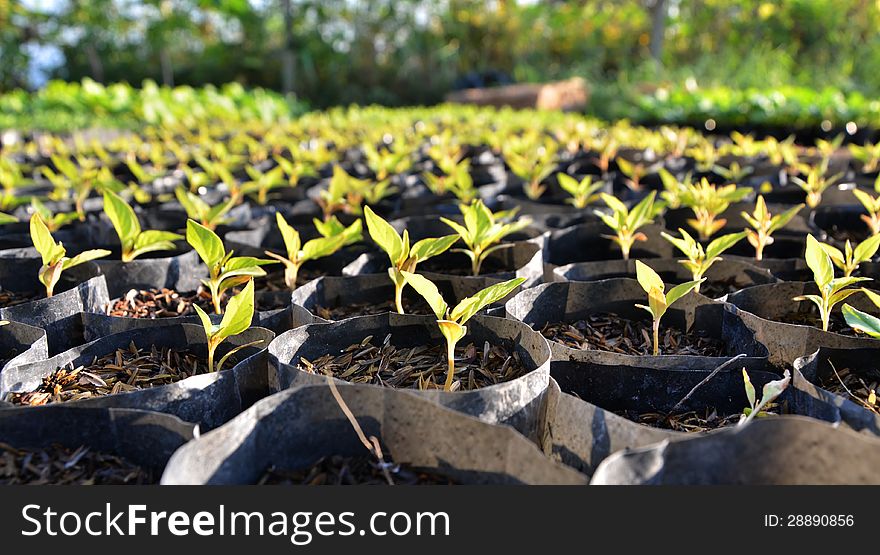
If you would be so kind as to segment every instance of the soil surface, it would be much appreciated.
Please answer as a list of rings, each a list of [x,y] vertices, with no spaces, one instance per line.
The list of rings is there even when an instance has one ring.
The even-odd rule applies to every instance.
[[[44,449],[16,448],[0,442],[0,485],[100,485],[155,484],[159,481],[153,473],[116,456],[92,451],[84,446],[72,450],[56,444]]]
[[[778,322],[815,327],[822,330],[822,322],[816,307],[811,304],[809,311],[787,313],[773,320]],[[859,334],[856,331],[847,325],[842,315],[838,313],[832,313],[829,322],[829,331],[835,333],[848,336],[855,336]],[[806,303],[810,301],[802,301]]]
[[[452,480],[436,472],[415,469],[405,464],[399,465],[385,461],[384,465],[370,455],[352,457],[332,456],[323,458],[309,468],[295,471],[273,468],[268,469],[258,483],[262,485],[448,485],[455,484]]]
[[[442,389],[446,381],[447,369],[446,344],[400,348],[392,344],[390,334],[381,342],[375,341],[373,336],[369,336],[359,343],[351,345],[338,355],[328,354],[311,361],[301,358],[295,363],[298,369],[310,373],[331,376],[353,383],[366,383],[398,388],[429,389]],[[457,347],[455,353],[455,379],[452,390],[473,390],[512,380],[525,375],[528,371],[521,361],[518,353],[503,346],[484,344],[479,348],[472,343]]]
[[[397,311],[396,306],[393,300],[389,300],[377,303],[355,303],[332,307],[328,307],[316,305],[312,310],[315,315],[330,321],[337,321],[352,317],[368,315],[373,315]],[[403,303],[405,314],[429,315],[434,314],[428,305],[422,298],[409,300],[404,296]]]
[[[45,298],[45,292],[22,292],[0,291],[0,308],[8,308],[36,300],[43,298]]]
[[[653,351],[652,326],[649,320],[629,320],[612,313],[597,313],[585,319],[570,323],[563,322],[549,323],[539,330],[548,340],[555,341],[573,349],[584,350],[596,350],[631,355],[651,355]],[[708,336],[699,330],[686,333],[672,327],[664,326],[661,319],[660,334],[660,354],[665,355],[686,355],[716,357],[725,355],[726,347],[722,341]]]
[[[857,370],[846,367],[835,367],[832,363],[832,373],[820,381],[819,386],[828,391],[849,399],[880,416],[880,404],[877,399],[877,392],[880,387],[880,367],[866,368]]]

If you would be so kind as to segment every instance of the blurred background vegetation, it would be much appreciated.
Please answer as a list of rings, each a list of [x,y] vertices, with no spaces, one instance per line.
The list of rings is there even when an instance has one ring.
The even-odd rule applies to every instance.
[[[0,91],[40,88],[49,78],[77,81],[87,77],[101,83],[127,82],[138,86],[146,78],[165,85],[239,84],[293,93],[313,108],[352,103],[398,105],[433,104],[469,74],[491,71],[523,82],[583,76],[593,92],[589,112],[607,118],[630,116],[635,97],[666,87],[685,91],[719,85],[732,89],[798,87],[876,97],[880,91],[880,0],[588,0],[582,1],[518,0],[0,0]]]

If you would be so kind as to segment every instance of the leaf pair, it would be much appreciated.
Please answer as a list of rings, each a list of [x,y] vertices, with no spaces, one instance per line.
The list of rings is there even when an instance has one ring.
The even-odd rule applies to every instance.
[[[762,196],[758,196],[753,214],[741,211],[741,215],[752,228],[746,230],[748,234],[747,238],[749,242],[756,250],[756,260],[762,260],[764,248],[773,243],[772,234],[786,226],[805,205],[800,204],[787,210],[781,214],[771,215]]]
[[[846,277],[850,276],[858,267],[861,263],[870,261],[875,255],[880,247],[880,235],[874,235],[865,240],[853,248],[849,240],[846,241],[844,252],[826,243],[819,243],[822,247],[831,258],[833,264],[843,271]]]
[[[134,210],[123,199],[113,192],[105,191],[103,196],[105,213],[110,220],[120,241],[122,250],[121,257],[123,262],[129,262],[142,255],[151,252],[172,250],[176,248],[173,242],[184,238],[180,235],[171,232],[154,230],[143,231]]]
[[[259,341],[236,347],[223,356],[215,368],[214,361],[217,348],[225,339],[242,333],[250,327],[253,317],[255,306],[255,297],[253,280],[248,280],[247,284],[241,292],[230,299],[227,305],[225,314],[219,324],[213,324],[209,316],[197,304],[193,305],[205,331],[208,345],[208,361],[209,371],[220,371],[227,359],[237,351],[262,342]]]
[[[653,353],[656,357],[659,353],[659,324],[661,319],[671,305],[703,282],[705,278],[680,284],[665,292],[665,285],[660,277],[652,268],[637,260],[636,269],[637,280],[648,296],[648,305],[636,304],[635,306],[645,310],[652,316],[653,324]]]
[[[182,187],[178,187],[175,191],[175,195],[178,201],[181,205],[189,218],[194,220],[211,230],[215,230],[217,226],[225,224],[229,222],[227,214],[235,205],[233,198],[212,207],[198,195],[191,192]]]
[[[593,183],[592,176],[588,175],[582,178],[580,181],[564,173],[558,173],[556,177],[561,188],[569,194],[572,198],[566,200],[567,203],[572,204],[575,208],[582,209],[600,199],[599,193],[605,184],[601,182]]]
[[[755,388],[751,381],[745,368],[743,368],[742,372],[746,396],[750,406],[745,409],[738,425],[745,425],[753,419],[757,417],[765,416],[769,414],[763,411],[770,407],[775,400],[781,395],[788,386],[790,382],[790,372],[786,368],[782,379],[773,381],[766,383],[762,389],[761,401],[757,401]]]
[[[497,250],[514,246],[510,244],[498,244],[503,238],[528,226],[532,221],[527,218],[521,218],[517,221],[512,223],[505,223],[498,221],[496,217],[482,201],[478,199],[467,205],[458,205],[463,215],[463,225],[446,218],[440,218],[443,222],[454,230],[468,248],[462,249],[455,249],[455,252],[462,252],[470,258],[472,265],[471,269],[474,276],[479,275],[482,264],[488,256]]]
[[[699,280],[717,260],[721,260],[720,255],[733,246],[747,235],[745,231],[738,233],[730,234],[719,237],[709,243],[705,250],[701,244],[683,229],[678,228],[682,238],[676,238],[665,232],[661,232],[661,236],[678,248],[689,259],[679,262],[691,272],[694,280]],[[699,284],[694,290],[699,291]]]
[[[43,263],[38,275],[39,280],[46,288],[47,297],[52,297],[54,289],[60,279],[62,272],[89,261],[108,256],[111,251],[100,249],[85,251],[71,258],[66,257],[66,250],[62,243],[56,243],[44,221],[39,214],[33,214],[30,221],[30,233],[33,244],[40,255]]]
[[[624,259],[629,259],[631,249],[636,241],[647,241],[647,236],[637,230],[653,222],[653,218],[655,214],[655,202],[656,192],[652,191],[630,210],[625,204],[614,196],[606,193],[600,195],[605,204],[611,209],[612,213],[608,214],[600,210],[593,211],[603,222],[615,232],[615,236],[604,236],[614,241],[620,246]]]

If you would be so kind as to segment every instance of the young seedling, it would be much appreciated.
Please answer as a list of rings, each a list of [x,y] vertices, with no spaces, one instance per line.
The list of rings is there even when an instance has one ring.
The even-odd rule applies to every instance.
[[[869,262],[874,256],[880,246],[880,235],[874,235],[862,242],[857,247],[853,248],[849,240],[846,241],[844,251],[842,251],[831,245],[824,243],[819,243],[822,247],[831,258],[833,264],[843,271],[845,277],[851,276],[853,272],[857,270],[860,264],[864,262]]]
[[[806,172],[806,180],[796,176],[791,178],[793,182],[801,188],[806,194],[806,204],[811,208],[816,208],[821,202],[823,193],[835,182],[843,176],[842,172],[829,177],[824,176],[827,169],[827,161],[823,163],[805,168]]]
[[[241,186],[241,194],[250,196],[259,206],[265,206],[268,202],[271,194],[274,190],[289,186],[285,178],[283,168],[278,166],[268,171],[263,172],[253,166],[246,166],[245,169],[251,180],[244,182]]]
[[[636,267],[637,280],[643,289],[648,295],[648,305],[635,304],[636,307],[646,310],[652,316],[653,348],[653,356],[660,355],[659,344],[659,329],[661,318],[672,304],[698,286],[705,278],[680,284],[674,287],[666,294],[665,285],[660,277],[652,268],[637,260]]]
[[[213,231],[218,226],[229,222],[228,213],[235,205],[234,200],[230,199],[225,202],[220,203],[212,207],[199,196],[187,190],[183,187],[179,187],[175,189],[175,195],[178,201],[181,205],[186,213],[188,218],[194,220]]]
[[[880,194],[876,197],[866,192],[859,189],[854,189],[853,193],[869,214],[862,214],[860,217],[868,226],[872,235],[876,235],[880,234]],[[875,185],[875,190],[880,192],[880,176],[878,176]]]
[[[241,334],[250,328],[255,308],[253,279],[248,278],[247,284],[240,293],[231,298],[227,304],[226,311],[220,323],[213,324],[208,314],[197,305],[193,305],[204,328],[207,340],[208,362],[209,372],[219,372],[230,356],[243,349],[262,343],[263,341],[259,340],[235,347],[228,352],[220,359],[215,367],[214,361],[217,349],[224,340],[230,337]]]
[[[742,371],[746,395],[750,406],[745,408],[738,424],[739,426],[743,426],[753,419],[768,416],[773,413],[765,412],[774,406],[774,402],[784,391],[790,383],[790,372],[786,368],[782,379],[773,381],[766,383],[762,389],[761,399],[759,402],[756,397],[756,391],[751,381],[745,368]]]
[[[774,241],[772,234],[785,227],[804,206],[800,204],[787,210],[781,214],[771,215],[762,196],[758,196],[753,214],[741,211],[741,215],[752,228],[746,230],[748,234],[747,239],[756,251],[755,260],[762,260],[765,247]]]
[[[652,223],[655,210],[655,199],[656,193],[652,191],[630,211],[624,203],[612,195],[603,192],[600,197],[612,211],[612,215],[598,210],[594,211],[597,216],[601,218],[603,222],[615,232],[614,236],[606,235],[601,236],[616,242],[620,246],[624,260],[628,260],[632,247],[636,241],[647,241],[647,236],[638,230],[646,225]]]
[[[313,224],[320,235],[325,238],[333,238],[342,234],[345,238],[342,246],[347,246],[358,242],[362,240],[363,222],[359,219],[355,220],[352,224],[347,227],[342,224],[334,215],[329,220],[323,221],[317,218],[313,218]]]
[[[100,249],[85,251],[71,258],[66,257],[66,250],[62,243],[56,243],[42,218],[37,214],[33,214],[30,220],[30,234],[34,246],[42,258],[42,266],[39,271],[38,277],[40,281],[46,288],[46,297],[52,297],[56,286],[64,271],[86,262],[108,256],[111,251]]]
[[[450,310],[449,305],[445,302],[435,284],[423,276],[404,271],[403,275],[406,280],[427,302],[436,316],[438,326],[447,343],[447,375],[444,387],[444,391],[451,391],[453,387],[455,371],[454,358],[455,346],[467,333],[466,322],[483,308],[504,298],[524,282],[526,278],[517,278],[493,285],[479,292],[473,296],[465,298]]]
[[[509,151],[505,154],[505,158],[513,173],[520,177],[524,180],[523,190],[529,200],[536,200],[541,197],[546,190],[546,186],[541,183],[556,170],[556,148],[555,143],[549,143],[545,145],[531,145],[526,147],[523,152],[517,152]]]
[[[624,181],[628,188],[634,191],[642,189],[641,180],[648,172],[648,168],[643,164],[630,162],[622,158],[616,160],[619,170],[628,178]]]
[[[285,271],[284,277],[286,286],[292,291],[296,288],[299,271],[303,264],[308,261],[330,256],[346,245],[351,236],[344,231],[334,236],[313,239],[303,244],[297,231],[289,225],[281,213],[276,212],[276,221],[285,246],[286,257],[266,250],[265,254],[283,264]],[[360,235],[361,224],[359,219],[353,226],[357,226],[356,231]]]
[[[794,301],[803,301],[808,300],[816,304],[819,310],[823,331],[828,331],[831,313],[834,306],[860,290],[846,288],[853,284],[862,281],[869,281],[871,278],[849,277],[834,278],[834,267],[831,258],[819,242],[812,235],[808,235],[805,258],[808,266],[813,273],[815,282],[819,290],[819,295],[812,294],[795,297]]]
[[[862,146],[854,144],[847,145],[852,157],[862,163],[862,173],[871,173],[880,169],[880,143],[873,144],[871,143],[866,143]]]
[[[129,262],[142,255],[150,252],[174,250],[176,248],[173,242],[184,238],[180,235],[172,232],[152,230],[143,231],[134,210],[119,196],[109,191],[104,192],[104,210],[115,229],[121,244],[121,258],[123,262]]]
[[[473,184],[473,180],[470,174],[470,160],[463,160],[457,163],[447,164],[440,164],[440,169],[446,173],[442,176],[438,176],[430,172],[423,173],[423,176],[429,189],[437,195],[444,195],[447,191],[451,193],[463,203],[470,203],[475,199],[478,193],[476,188]]]
[[[406,282],[403,272],[415,273],[417,265],[421,262],[445,252],[459,239],[459,235],[449,235],[444,237],[423,239],[410,246],[409,232],[405,229],[402,236],[386,221],[376,214],[367,206],[364,210],[367,227],[372,238],[389,256],[391,266],[388,271],[395,288],[395,305],[398,313],[403,314],[402,295]]]
[[[678,228],[682,238],[676,238],[664,232],[660,232],[664,238],[678,248],[688,259],[679,262],[692,273],[693,280],[699,281],[714,263],[722,259],[720,255],[748,235],[746,231],[722,236],[715,239],[705,248],[683,229]],[[699,282],[694,288],[694,292],[699,292],[700,288]]]
[[[741,166],[738,162],[733,161],[728,168],[718,165],[714,165],[712,169],[718,175],[724,179],[726,183],[738,183],[747,176],[752,173],[753,169],[751,166]]]
[[[384,180],[395,174],[401,174],[407,171],[411,167],[412,163],[409,151],[401,148],[396,149],[392,146],[382,149],[378,149],[368,143],[364,143],[361,148],[364,153],[368,167],[373,171],[378,181]]]
[[[850,327],[858,331],[866,334],[875,339],[880,339],[880,318],[879,318],[857,309],[848,304],[844,304],[842,308],[842,312],[846,322]],[[880,308],[880,294],[864,288],[860,290],[872,301],[874,305]]]
[[[527,218],[520,218],[516,223],[502,223],[496,220],[496,216],[479,199],[474,201],[469,205],[460,205],[459,207],[464,217],[463,225],[446,218],[440,219],[454,230],[466,245],[466,249],[453,249],[453,252],[462,252],[470,258],[472,275],[478,276],[483,263],[490,254],[500,249],[512,247],[510,243],[498,243],[505,237],[528,226],[532,222]]]
[[[229,289],[247,283],[251,278],[265,276],[266,272],[260,266],[276,263],[274,261],[258,259],[254,257],[233,257],[233,250],[227,253],[221,239],[211,230],[192,220],[188,220],[186,237],[187,241],[196,251],[209,270],[209,278],[201,281],[210,290],[213,306],[216,314],[222,314],[221,301],[224,293]]]
[[[62,227],[71,223],[78,219],[78,215],[76,212],[62,213],[64,212],[53,213],[42,201],[35,197],[31,197],[31,208],[33,213],[39,214],[48,228],[53,233]]]
[[[573,197],[565,201],[579,209],[583,209],[600,198],[598,192],[602,189],[604,184],[601,182],[593,183],[592,176],[587,175],[579,181],[569,175],[562,173],[557,173],[557,179],[560,187]]]
[[[719,217],[729,207],[730,203],[740,201],[750,194],[753,189],[745,187],[741,188],[733,184],[717,187],[703,178],[698,185],[691,185],[682,191],[680,199],[682,205],[688,207],[693,211],[695,218],[687,220],[688,225],[698,232],[700,241],[706,241],[726,224],[727,220]]]
[[[670,172],[664,168],[660,168],[658,172],[662,182],[664,190],[660,194],[661,198],[666,202],[668,208],[675,209],[681,207],[681,198],[683,194],[688,188],[692,186],[692,175],[689,171],[681,181]]]

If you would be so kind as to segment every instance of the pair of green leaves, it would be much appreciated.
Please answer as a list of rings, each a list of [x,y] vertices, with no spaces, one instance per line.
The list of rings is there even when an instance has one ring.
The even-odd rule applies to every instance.
[[[175,191],[175,196],[187,214],[188,218],[192,219],[211,230],[215,230],[217,226],[228,223],[227,213],[235,206],[235,201],[232,199],[219,203],[215,206],[211,206],[198,195],[191,192],[182,187],[178,187]]]
[[[747,235],[745,231],[738,233],[730,234],[719,237],[709,243],[705,250],[701,244],[683,229],[679,228],[680,238],[676,238],[665,232],[661,232],[661,236],[678,248],[688,259],[679,262],[691,272],[694,280],[699,280],[717,260],[721,260],[720,255],[733,246]],[[694,290],[699,291],[699,284]]]
[[[176,248],[173,242],[184,238],[182,236],[172,232],[153,230],[143,231],[133,208],[114,192],[105,191],[103,196],[104,200],[104,211],[110,220],[119,238],[122,249],[122,262],[129,262],[142,255],[151,252],[172,250]]]
[[[46,288],[47,297],[52,297],[54,289],[60,279],[62,272],[89,261],[108,256],[111,251],[99,249],[85,251],[71,258],[67,257],[63,244],[55,242],[48,228],[39,214],[33,214],[30,221],[30,234],[34,246],[42,258],[42,265],[38,275],[39,280]]]
[[[656,192],[652,191],[630,210],[625,204],[614,196],[606,193],[601,193],[601,198],[612,211],[611,215],[599,210],[593,211],[603,222],[616,233],[612,236],[602,236],[614,241],[620,246],[624,259],[629,259],[631,249],[636,241],[647,241],[647,236],[637,230],[653,222],[653,218],[655,214],[655,202]]]
[[[209,371],[220,371],[227,359],[237,351],[261,342],[259,341],[236,347],[223,356],[215,368],[214,361],[217,348],[225,339],[242,333],[250,327],[253,317],[255,306],[255,297],[253,280],[249,280],[247,284],[240,293],[231,298],[227,304],[226,310],[220,323],[213,324],[208,314],[197,305],[193,305],[205,331],[208,345],[208,359]]]
[[[822,195],[826,189],[843,176],[843,173],[839,173],[832,176],[825,176],[828,166],[828,159],[826,158],[822,163],[817,165],[803,168],[802,171],[806,170],[806,179],[796,176],[792,177],[791,180],[806,193],[806,204],[811,208],[815,208],[821,203]]]
[[[597,201],[600,197],[598,193],[605,184],[601,182],[593,183],[592,176],[588,175],[579,180],[564,173],[558,173],[556,177],[561,188],[573,197],[565,201],[579,209],[585,209],[588,205]]]
[[[705,278],[680,284],[665,292],[665,285],[660,277],[652,268],[637,260],[635,263],[637,280],[648,296],[648,305],[636,304],[635,306],[645,310],[651,315],[653,322],[653,355],[659,355],[659,324],[661,319],[671,305],[699,285]]]
[[[192,220],[187,220],[187,241],[196,251],[209,270],[209,279],[201,281],[210,290],[215,311],[218,315],[222,313],[220,304],[224,292],[231,288],[244,284],[255,277],[265,276],[266,272],[260,267],[274,263],[274,261],[258,259],[254,257],[233,257],[233,250],[227,253],[222,241],[215,233],[206,227]]]
[[[402,302],[402,291],[407,282],[403,272],[414,273],[419,263],[445,252],[459,239],[459,235],[452,235],[436,238],[425,238],[410,246],[409,232],[405,229],[402,236],[385,220],[376,214],[369,206],[365,206],[364,211],[367,227],[372,238],[387,254],[391,263],[389,270],[389,275],[395,286],[395,299],[396,307],[399,313],[404,313]]]
[[[834,278],[834,267],[831,257],[819,241],[812,236],[808,234],[805,259],[808,266],[813,274],[815,283],[819,290],[819,295],[812,294],[795,297],[794,301],[811,301],[818,307],[824,331],[828,331],[831,312],[834,306],[858,291],[858,289],[847,289],[855,283],[870,280],[870,278],[865,278],[846,276],[839,278]]]
[[[702,178],[698,184],[692,184],[684,188],[679,198],[682,205],[689,208],[694,212],[695,218],[688,220],[688,224],[698,232],[700,240],[707,240],[726,224],[726,220],[717,217],[729,208],[730,203],[742,200],[752,193],[752,189],[731,184],[719,187],[709,183],[706,178]]]
[[[464,299],[451,309],[443,298],[435,284],[421,275],[403,271],[402,273],[407,283],[415,289],[428,303],[435,315],[438,326],[447,343],[447,354],[448,370],[444,389],[448,391],[452,390],[454,381],[454,352],[455,346],[467,333],[466,322],[485,307],[501,300],[511,293],[524,282],[526,278],[517,278],[492,285],[472,296]]]
[[[854,308],[848,304],[844,304],[842,310],[845,320],[850,327],[866,334],[875,339],[880,339],[880,319],[874,316]],[[862,288],[861,290],[872,302],[877,308],[880,308],[880,294],[870,290]]]
[[[749,243],[756,249],[756,260],[762,260],[764,247],[773,243],[772,234],[786,226],[805,205],[800,204],[787,210],[781,214],[771,215],[762,196],[758,196],[753,214],[741,211],[741,215],[752,228],[746,230]]]
[[[470,258],[472,265],[472,275],[477,276],[484,261],[491,254],[500,249],[512,247],[512,244],[498,244],[503,238],[528,226],[532,221],[527,218],[520,218],[517,222],[507,223],[500,222],[497,218],[481,200],[477,199],[468,205],[463,204],[458,206],[463,215],[463,225],[446,218],[440,218],[443,222],[454,230],[468,248],[462,249],[455,249],[454,252],[462,252]]]
[[[846,241],[844,251],[825,243],[819,243],[822,247],[831,258],[833,264],[843,271],[846,277],[850,276],[858,267],[861,263],[870,261],[874,256],[880,246],[880,235],[874,235],[865,240],[853,248],[849,240]]]
[[[781,395],[788,386],[791,379],[789,370],[785,369],[783,378],[766,383],[763,387],[760,402],[756,397],[756,390],[749,377],[745,367],[742,372],[746,396],[750,406],[744,409],[739,425],[745,425],[753,419],[757,417],[767,416],[765,410],[771,407],[773,402]]]

